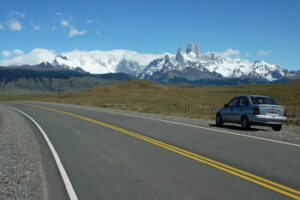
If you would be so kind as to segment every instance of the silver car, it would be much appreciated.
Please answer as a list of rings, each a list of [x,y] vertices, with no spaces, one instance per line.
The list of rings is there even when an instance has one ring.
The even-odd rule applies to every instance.
[[[277,104],[276,101],[271,98],[266,96],[250,95],[244,95],[236,97],[231,100],[221,108],[217,110],[216,117],[216,126],[222,126],[225,122],[233,123],[237,123],[241,124],[242,128],[249,129],[251,125],[262,125],[271,126],[274,131],[280,131],[282,126],[285,122],[287,118],[286,115],[286,110],[284,107]]]

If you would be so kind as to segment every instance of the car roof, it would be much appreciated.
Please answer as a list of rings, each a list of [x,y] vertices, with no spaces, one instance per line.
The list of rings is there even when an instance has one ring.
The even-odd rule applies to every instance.
[[[241,95],[236,97],[265,97],[269,98],[271,97],[260,95],[251,95],[247,94],[249,95]]]
[[[260,95],[248,95],[251,97],[265,97],[269,98],[271,97]]]

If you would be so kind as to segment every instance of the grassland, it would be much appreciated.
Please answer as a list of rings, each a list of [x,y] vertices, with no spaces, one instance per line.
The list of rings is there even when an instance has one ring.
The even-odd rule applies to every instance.
[[[98,107],[107,107],[137,111],[142,112],[147,112],[189,117],[196,118],[213,118],[215,113],[216,108],[220,107],[225,103],[235,96],[245,94],[257,94],[270,96],[276,99],[278,103],[287,107],[289,116],[295,123],[299,123],[300,111],[300,79],[281,84],[258,84],[248,85],[226,86],[195,87],[191,88],[178,87],[159,84],[143,80],[135,80],[108,86],[95,87],[77,92],[65,94],[53,94],[12,98],[9,99],[25,99],[60,102],[73,104],[97,106]]]

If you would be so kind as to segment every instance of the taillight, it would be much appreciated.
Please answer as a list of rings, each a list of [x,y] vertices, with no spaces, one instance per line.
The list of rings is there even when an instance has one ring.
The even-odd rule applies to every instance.
[[[287,109],[285,109],[284,112],[284,117],[288,116],[287,115]]]
[[[255,115],[259,115],[260,113],[259,107],[258,106],[254,108],[253,109],[253,114]]]

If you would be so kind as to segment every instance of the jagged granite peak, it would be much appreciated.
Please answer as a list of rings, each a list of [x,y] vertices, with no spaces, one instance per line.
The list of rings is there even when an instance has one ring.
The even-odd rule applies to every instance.
[[[164,58],[166,62],[170,62],[171,59],[169,55],[166,54]]]
[[[185,64],[183,65],[191,63],[193,64],[197,63],[200,58],[201,60],[202,55],[199,47],[198,45],[195,41],[191,43],[190,43],[185,51],[181,48],[180,47],[176,55],[175,59],[178,63],[183,64]]]
[[[194,41],[188,45],[186,51],[186,53],[191,54],[189,53],[194,53],[198,59],[199,58],[201,57],[201,51],[199,46],[196,41]]]
[[[183,56],[187,53],[181,48],[180,47],[176,55],[175,60],[180,63],[183,63],[185,61],[184,57],[186,56]]]
[[[193,80],[197,80],[195,74],[200,78],[220,79],[221,76],[223,80],[238,79],[251,81],[251,83],[258,82],[269,82],[285,80],[289,78],[297,77],[297,73],[291,73],[274,64],[270,64],[261,60],[253,62],[239,58],[234,58],[214,52],[207,52],[209,53],[199,55],[197,49],[197,44],[194,42],[189,45],[187,52],[180,48],[175,56],[159,58],[153,61],[143,70],[138,77],[155,81],[159,77],[158,81],[162,81],[162,77],[169,77],[171,73],[173,78],[186,79],[193,77]],[[189,73],[195,73],[193,75]],[[202,73],[205,73],[205,77]]]

